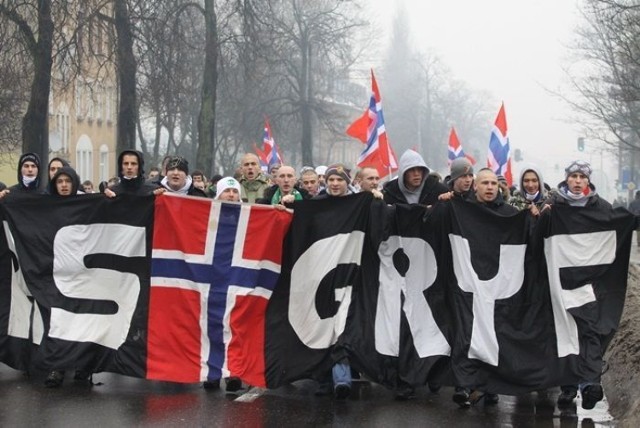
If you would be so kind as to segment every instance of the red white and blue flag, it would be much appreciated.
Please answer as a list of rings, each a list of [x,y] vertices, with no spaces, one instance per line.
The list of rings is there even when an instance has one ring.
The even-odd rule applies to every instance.
[[[352,123],[346,132],[348,135],[358,139],[367,145],[359,157],[357,165],[361,167],[366,166],[371,166],[377,169],[381,178],[391,174],[398,169],[397,158],[387,138],[380,94],[373,70],[371,70],[372,86],[372,92],[368,108],[362,116]]]
[[[255,205],[226,203],[196,198],[180,198],[167,195],[156,199],[151,274],[147,351],[147,378],[180,382],[198,382],[236,375],[250,385],[264,386],[264,320],[267,303],[277,282],[281,267],[282,243],[292,217],[290,213],[274,210],[270,207]]]
[[[453,161],[458,158],[465,157],[474,165],[477,161],[471,155],[465,154],[454,127],[452,126],[449,138],[448,147],[448,166],[450,166]]]
[[[278,164],[282,166],[282,159],[279,153],[278,147],[274,140],[269,121],[265,118],[265,123],[263,137],[263,150],[266,163],[269,169],[274,165]]]
[[[495,122],[491,135],[488,154],[487,163],[488,167],[492,169],[496,174],[504,176],[509,186],[512,186],[512,180],[511,161],[509,140],[507,134],[507,124],[504,104],[503,102],[497,116]]]

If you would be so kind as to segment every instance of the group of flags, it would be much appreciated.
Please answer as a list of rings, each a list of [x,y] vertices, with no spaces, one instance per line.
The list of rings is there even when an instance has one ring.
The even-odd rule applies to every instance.
[[[366,146],[358,160],[358,166],[375,166],[382,178],[398,170],[398,165],[396,155],[387,138],[379,89],[372,69],[371,73],[372,91],[369,106],[363,115],[352,123],[347,130],[346,134],[362,141]],[[509,184],[512,185],[511,160],[511,154],[509,140],[507,134],[507,126],[504,102],[500,109],[491,134],[487,164],[496,174],[504,176]],[[454,128],[452,126],[448,144],[448,166],[455,158],[467,157],[473,165],[477,161],[470,155],[465,153]]]
[[[391,176],[398,168],[397,156],[387,138],[380,92],[372,69],[371,78],[372,89],[368,107],[363,114],[348,127],[346,134],[361,141],[366,146],[360,155],[357,163],[358,167],[369,166],[375,167],[381,177]],[[491,134],[487,160],[487,166],[493,170],[496,174],[504,176],[510,186],[512,183],[511,154],[504,102],[500,108]],[[254,151],[258,156],[264,170],[269,171],[273,165],[282,165],[283,161],[279,148],[274,139],[269,121],[265,118],[262,149],[254,144]],[[475,159],[464,151],[454,128],[452,126],[448,143],[448,165],[457,158],[466,157],[473,164],[477,163]]]

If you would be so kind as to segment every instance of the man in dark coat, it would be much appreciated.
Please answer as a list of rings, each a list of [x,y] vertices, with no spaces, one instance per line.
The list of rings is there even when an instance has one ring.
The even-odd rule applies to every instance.
[[[440,183],[436,177],[429,175],[430,171],[422,157],[416,152],[412,150],[407,150],[401,157],[399,163],[399,173],[397,178],[386,183],[383,188],[384,201],[390,204],[402,203],[407,204],[421,204],[426,206],[430,206],[436,203],[439,195],[447,192],[448,190],[444,184]]]
[[[109,197],[114,197],[120,194],[147,195],[153,194],[157,186],[145,181],[144,172],[144,162],[142,154],[135,150],[125,150],[118,156],[118,162],[120,182],[111,188],[105,190],[105,195]],[[157,191],[156,194],[162,193]]]

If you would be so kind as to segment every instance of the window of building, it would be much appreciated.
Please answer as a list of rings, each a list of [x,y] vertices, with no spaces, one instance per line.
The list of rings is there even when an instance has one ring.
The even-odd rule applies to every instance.
[[[93,180],[93,146],[89,137],[83,134],[79,139],[76,148],[76,169],[81,181],[88,180]]]
[[[106,181],[110,178],[109,175],[109,150],[106,144],[102,144],[100,147],[99,170],[99,181]]]

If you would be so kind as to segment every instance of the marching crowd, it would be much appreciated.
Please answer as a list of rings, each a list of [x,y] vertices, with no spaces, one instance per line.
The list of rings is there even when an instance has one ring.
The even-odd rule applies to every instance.
[[[201,171],[189,171],[189,163],[182,157],[166,156],[160,169],[153,167],[149,174],[145,175],[143,155],[135,150],[124,150],[118,157],[118,177],[99,184],[99,191],[112,198],[122,194],[144,195],[169,193],[212,198],[222,201],[267,204],[281,210],[292,208],[295,201],[340,197],[359,192],[369,192],[388,204],[420,204],[428,207],[454,199],[460,199],[472,204],[477,204],[500,215],[509,215],[526,209],[535,219],[556,204],[609,210],[612,206],[597,194],[595,186],[590,181],[592,170],[589,163],[578,160],[571,163],[565,169],[565,179],[553,190],[544,181],[540,169],[533,165],[523,168],[516,187],[510,188],[505,179],[486,167],[476,171],[467,158],[458,158],[451,163],[449,175],[443,181],[437,173],[430,171],[421,155],[412,150],[406,151],[400,158],[397,177],[381,185],[380,176],[376,167],[361,167],[352,179],[352,172],[343,164],[313,167],[305,166],[298,173],[292,166],[280,165],[272,166],[267,175],[261,168],[259,158],[253,153],[245,154],[234,176],[223,177],[217,175],[208,180]],[[57,197],[96,192],[91,181],[81,182],[79,176],[66,160],[55,157],[49,162],[47,168],[49,180],[45,187],[40,184],[40,160],[35,153],[25,153],[20,157],[17,170],[18,183],[8,188],[0,182],[0,199],[7,200],[25,194],[47,194]],[[583,408],[590,409],[604,397],[599,379],[584,379],[580,385],[563,385],[558,400],[558,405],[572,404],[580,388]],[[334,365],[331,373],[318,389],[318,394],[333,394],[340,399],[346,398],[351,392],[352,373],[348,359],[344,358]],[[464,387],[456,387],[452,400],[462,407],[468,407],[473,403],[474,392]],[[44,383],[49,387],[58,387],[63,383],[64,371],[53,368]],[[416,395],[412,385],[400,385],[396,391],[398,399],[409,399]],[[240,378],[226,378],[225,383],[228,391],[241,389],[242,385]],[[496,404],[500,397],[490,391],[483,391],[485,404]],[[75,379],[86,379],[91,374],[77,371]],[[205,382],[205,388],[219,388],[219,382]],[[637,206],[640,214],[640,191]],[[438,385],[429,385],[431,389],[438,389]]]

